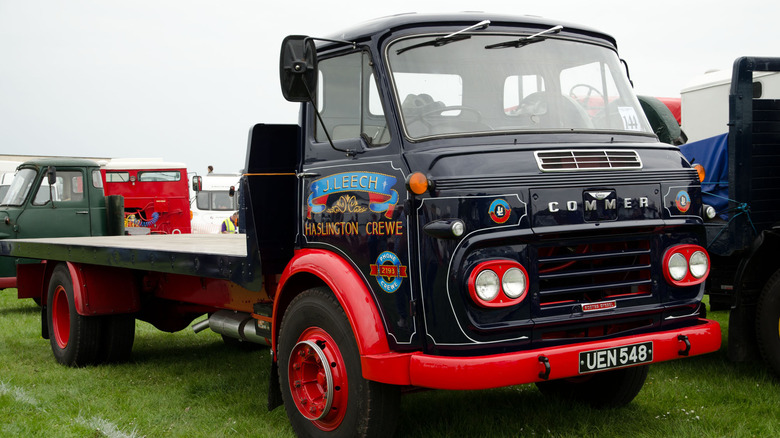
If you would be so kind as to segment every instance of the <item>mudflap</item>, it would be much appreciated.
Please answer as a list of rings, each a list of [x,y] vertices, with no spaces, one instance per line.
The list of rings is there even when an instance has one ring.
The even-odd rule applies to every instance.
[[[271,411],[283,404],[282,396],[279,384],[278,365],[277,361],[272,361],[271,369],[269,375],[268,395],[267,404],[268,411]]]
[[[760,359],[758,348],[756,341],[754,328],[755,324],[756,310],[755,304],[748,304],[742,303],[742,305],[737,306],[729,311],[728,344],[728,357],[730,361],[741,362],[756,360]]]

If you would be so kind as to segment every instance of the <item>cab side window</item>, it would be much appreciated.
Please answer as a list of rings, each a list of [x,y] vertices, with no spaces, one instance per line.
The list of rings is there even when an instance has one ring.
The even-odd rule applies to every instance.
[[[78,171],[58,171],[56,175],[56,181],[54,185],[49,185],[48,180],[43,178],[33,200],[33,205],[48,205],[52,200],[55,202],[69,202],[78,203],[84,200],[84,177],[82,173]]]
[[[320,76],[318,80],[317,104],[331,139],[335,141],[361,138],[371,147],[380,146],[389,143],[390,137],[369,55],[365,52],[353,52],[345,55],[320,60],[319,65]],[[327,135],[318,119],[314,137],[319,142],[327,142]]]

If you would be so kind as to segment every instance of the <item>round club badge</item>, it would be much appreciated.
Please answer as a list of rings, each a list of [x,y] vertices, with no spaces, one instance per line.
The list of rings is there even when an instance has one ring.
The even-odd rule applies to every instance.
[[[496,223],[501,224],[505,223],[509,219],[511,212],[511,208],[509,204],[503,199],[495,199],[491,204],[489,208],[489,215],[492,220]]]
[[[691,203],[691,199],[689,195],[686,191],[682,190],[676,194],[675,204],[677,208],[680,213],[686,213],[690,208]]]

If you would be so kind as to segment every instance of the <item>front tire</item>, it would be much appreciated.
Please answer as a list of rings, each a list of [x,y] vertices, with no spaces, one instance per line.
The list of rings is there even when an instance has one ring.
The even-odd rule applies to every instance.
[[[400,392],[398,387],[366,380],[362,376],[359,351],[348,320],[343,310],[328,288],[314,288],[301,293],[291,303],[282,320],[279,337],[278,356],[279,382],[286,412],[297,435],[311,437],[343,437],[354,436],[369,437],[392,436],[398,412]]]
[[[544,394],[589,404],[597,408],[607,408],[624,406],[632,401],[638,394],[645,382],[649,369],[649,365],[638,366],[596,373],[574,378],[549,381],[536,383],[537,388]]]
[[[47,318],[50,342],[55,359],[60,363],[68,366],[79,367],[95,363],[100,344],[100,338],[99,334],[100,318],[79,315],[76,311],[73,290],[73,283],[67,265],[60,263],[54,270],[49,283],[47,299]]]
[[[763,289],[757,305],[756,318],[756,338],[762,356],[767,363],[776,375],[780,377],[780,269],[770,277]]]

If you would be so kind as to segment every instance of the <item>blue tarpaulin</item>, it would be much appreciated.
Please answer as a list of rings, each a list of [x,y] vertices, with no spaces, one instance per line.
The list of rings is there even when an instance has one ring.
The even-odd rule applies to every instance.
[[[716,136],[685,144],[680,146],[680,150],[689,162],[702,165],[706,173],[704,181],[702,182],[703,202],[714,207],[719,214],[725,211],[728,207],[728,134],[722,134]]]

